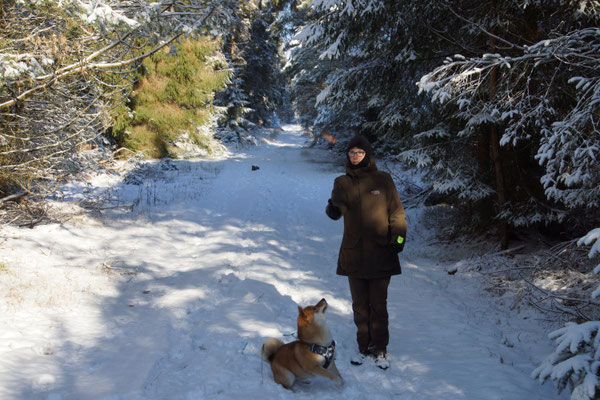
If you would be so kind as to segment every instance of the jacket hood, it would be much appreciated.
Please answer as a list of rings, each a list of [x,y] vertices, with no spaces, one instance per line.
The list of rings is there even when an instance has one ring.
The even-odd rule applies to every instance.
[[[348,143],[346,151],[347,168],[353,169],[358,169],[369,166],[372,159],[372,149],[370,143],[364,136],[360,135],[355,135]],[[350,163],[350,159],[347,153],[353,148],[358,148],[364,150],[366,154],[363,160],[359,164],[355,166]]]

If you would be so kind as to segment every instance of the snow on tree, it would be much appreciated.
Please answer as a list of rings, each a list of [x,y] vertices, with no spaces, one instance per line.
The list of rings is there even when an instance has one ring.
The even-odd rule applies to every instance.
[[[433,100],[438,101],[457,111],[455,115],[465,121],[464,128],[454,135],[445,130],[437,130],[426,138],[437,136],[442,144],[464,139],[473,127],[492,123],[503,127],[498,143],[505,148],[525,144],[532,149],[533,157],[543,169],[537,177],[544,190],[546,199],[531,198],[539,207],[515,202],[505,207],[498,216],[516,225],[528,226],[553,220],[562,221],[573,209],[572,216],[578,208],[588,209],[592,216],[598,209],[600,178],[600,167],[597,161],[600,138],[597,118],[599,101],[598,81],[600,70],[598,28],[590,27],[560,33],[528,45],[509,42],[504,43],[506,55],[497,52],[468,57],[460,55],[454,56],[419,81],[420,89],[430,94]],[[588,321],[581,324],[571,323],[549,335],[557,342],[556,350],[534,371],[533,376],[543,382],[549,379],[555,382],[559,391],[569,388],[572,399],[597,399],[600,394],[600,338],[598,321]],[[593,244],[590,258],[600,253],[600,230],[594,229],[579,241],[580,246]],[[439,149],[440,145],[431,147],[416,157],[413,150],[405,155],[427,165],[438,165],[440,158],[432,154],[431,148]],[[494,97],[487,96],[494,73],[498,74]],[[589,18],[597,22],[597,6]],[[592,297],[600,296],[600,289],[596,289]],[[579,24],[587,23],[580,14]],[[522,207],[522,211],[515,212],[513,207]],[[593,272],[600,272],[600,265]]]
[[[134,42],[141,39],[157,45],[149,52],[155,52],[184,34],[194,34],[203,33],[212,25],[218,26],[231,17],[231,10],[227,8],[230,2],[207,0],[167,4],[146,2],[137,0],[125,1],[114,1],[55,0],[41,2],[26,6],[18,2],[12,10],[22,18],[22,25],[35,21],[35,17],[42,13],[53,13],[47,23],[52,24],[52,17],[56,19],[55,23],[71,18],[71,23],[76,23],[75,18],[80,19],[80,25],[89,29],[87,37],[80,38],[92,43],[82,50],[86,55],[76,62],[68,59],[54,59],[43,53],[36,54],[36,43],[44,39],[49,27],[36,30],[24,40],[15,26],[9,27],[16,30],[7,32],[12,41],[12,47],[3,53],[0,71],[4,85],[25,75],[34,80],[32,85],[16,92],[10,99],[0,102],[0,109],[4,109],[53,84],[72,75],[94,70],[112,70],[135,63],[149,54],[132,55],[125,51],[115,54],[114,49],[132,47]],[[22,52],[27,48],[17,44],[24,42],[31,47],[32,54]]]
[[[432,99],[445,103],[457,103],[468,126],[490,121],[504,123],[504,132],[500,140],[501,146],[515,145],[520,141],[531,141],[533,135],[538,137],[535,157],[545,169],[545,173],[541,178],[547,197],[571,208],[583,206],[593,208],[598,207],[600,199],[600,164],[596,161],[600,147],[599,127],[595,117],[600,99],[600,72],[597,67],[600,57],[600,29],[590,28],[572,32],[554,39],[546,39],[531,46],[521,46],[522,54],[515,56],[502,56],[498,54],[487,54],[467,59],[461,56],[456,56],[420,80],[419,88],[432,94]],[[498,100],[493,102],[477,100],[478,93],[496,67],[503,72],[503,81],[497,93]],[[574,85],[574,94],[577,100],[567,109],[561,110],[553,103],[557,100],[552,92],[560,93],[561,85],[568,84]],[[548,78],[535,94],[530,87],[534,77],[553,68],[557,72]],[[582,74],[559,80],[558,73],[568,69],[570,74]]]
[[[557,342],[557,349],[544,360],[542,364],[533,371],[532,376],[542,383],[549,379],[555,380],[559,393],[569,386],[572,400],[586,400],[597,399],[600,392],[600,383],[599,379],[600,371],[600,321],[591,321],[580,324],[569,323],[563,328],[550,333],[549,337]]]
[[[333,70],[331,62],[319,60],[319,48],[317,44],[305,45],[301,40],[301,35],[297,33],[307,21],[311,21],[317,18],[317,10],[304,6],[283,14],[281,23],[283,31],[285,51],[288,55],[287,63],[284,67],[284,71],[290,81],[290,94],[292,103],[299,122],[306,130],[321,129],[316,121],[323,119],[319,116],[327,113],[326,108],[317,101],[318,95],[325,86],[325,81]]]
[[[108,0],[96,1],[78,0],[12,1],[3,3],[0,30],[3,44],[0,56],[0,174],[0,191],[6,194],[18,190],[33,190],[32,181],[53,180],[72,171],[77,162],[77,150],[101,140],[101,134],[110,128],[112,110],[127,95],[142,59],[158,51],[184,35],[218,33],[218,28],[227,26],[226,22],[231,18],[233,1],[200,0],[184,2],[149,2],[140,0],[118,1]]]
[[[550,378],[556,383],[559,393],[567,387],[571,390],[571,400],[586,400],[597,399],[600,395],[600,321],[588,321],[580,324],[569,322],[562,328],[550,333],[549,337],[555,340],[557,347],[533,372],[532,376],[543,383]],[[579,246],[583,245],[592,246],[588,255],[591,259],[600,255],[600,228],[595,228],[577,242]],[[600,286],[592,293],[592,299],[600,296]],[[592,272],[600,274],[600,264]]]
[[[441,20],[440,5],[435,2],[390,2],[379,0],[356,0],[352,1],[312,1],[308,21],[295,38],[300,42],[295,57],[303,57],[311,51],[314,55],[313,63],[319,67],[301,69],[300,74],[317,77],[319,68],[328,71],[326,79],[315,82],[319,92],[315,99],[318,113],[314,123],[328,130],[340,130],[361,131],[374,140],[378,138],[391,142],[391,138],[403,138],[417,126],[421,126],[426,118],[428,107],[418,95],[414,82],[431,60],[427,61],[439,46],[440,38],[426,33],[427,27],[417,22],[422,18],[434,23]],[[421,46],[419,40],[428,41],[428,46]],[[307,83],[310,79],[302,78]]]
[[[495,1],[497,13],[512,8],[515,15],[522,14],[523,25],[506,29],[501,19],[489,25],[467,17],[450,7],[453,13],[490,39],[489,51],[467,56],[458,54],[448,58],[444,63],[423,76],[418,83],[420,90],[429,94],[434,102],[441,104],[461,122],[456,135],[460,137],[471,137],[475,144],[484,127],[491,127],[497,132],[494,138],[490,137],[492,145],[498,144],[496,167],[497,217],[515,226],[529,226],[541,223],[562,222],[580,207],[598,208],[600,169],[596,161],[599,143],[598,124],[595,118],[598,107],[598,29],[593,27],[598,21],[598,7],[590,8],[588,2],[577,2],[581,7],[575,8],[557,3],[520,5],[516,3]],[[560,26],[551,26],[556,15],[565,20]],[[544,196],[537,195],[535,188],[541,185]],[[513,180],[519,176],[528,178],[521,182]],[[527,206],[530,199],[534,200],[535,207]],[[517,170],[508,168],[512,164],[519,166]],[[504,14],[507,22],[515,19]]]
[[[275,21],[273,9],[265,7],[256,11],[253,15],[249,33],[249,38],[242,48],[241,56],[246,61],[241,77],[243,85],[253,109],[249,116],[255,123],[262,121],[266,127],[276,124],[278,112],[284,108],[287,95],[281,73],[282,61],[280,54],[279,39],[274,25]]]
[[[241,4],[236,13],[236,22],[225,39],[225,53],[233,71],[234,77],[229,88],[218,96],[217,101],[227,109],[223,123],[224,132],[220,135],[235,140],[241,139],[245,140],[248,131],[258,126],[270,126],[278,123],[277,113],[286,107],[287,94],[285,90],[285,84],[282,80],[279,38],[275,26],[275,13],[284,4],[260,3]]]
[[[555,382],[559,393],[568,387],[571,392],[571,400],[586,400],[597,399],[600,394],[600,321],[588,321],[580,324],[569,322],[562,328],[550,333],[549,337],[555,340],[557,345],[555,350],[533,371],[532,376],[542,383],[549,379]],[[587,245],[592,245],[588,256],[592,258],[600,255],[600,228],[595,228],[577,242],[578,246]],[[597,298],[600,294],[600,286],[592,294],[592,298]],[[600,273],[600,264],[592,271],[596,274]]]

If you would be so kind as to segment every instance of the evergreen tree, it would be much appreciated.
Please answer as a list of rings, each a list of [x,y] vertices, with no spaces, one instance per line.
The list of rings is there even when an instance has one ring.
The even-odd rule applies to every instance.
[[[456,56],[423,77],[419,84],[420,88],[432,94],[433,99],[445,104],[451,116],[461,122],[459,131],[447,136],[470,140],[478,148],[480,172],[485,172],[485,165],[494,165],[490,170],[495,176],[499,218],[515,226],[527,226],[565,220],[567,216],[577,217],[582,207],[597,211],[599,178],[597,158],[599,140],[593,115],[597,112],[598,85],[598,69],[597,34],[598,9],[586,8],[587,2],[565,5],[559,1],[522,7],[516,2],[491,2],[497,16],[488,24],[464,17],[465,11],[451,10],[489,39],[489,51],[467,56]],[[588,229],[590,220],[577,218],[570,223],[570,228]]]
[[[233,76],[231,84],[218,98],[218,103],[226,108],[224,124],[230,128],[247,130],[257,126],[277,124],[279,113],[290,114],[287,110],[288,106],[286,87],[281,70],[282,66],[280,53],[279,38],[272,28],[278,3],[272,7],[266,2],[257,2],[242,2],[236,15],[237,22],[225,39],[224,50],[233,70]]]
[[[251,125],[245,116],[253,110],[249,106],[248,96],[243,87],[244,83],[242,77],[246,62],[242,55],[242,51],[239,46],[248,40],[249,36],[249,29],[251,22],[251,16],[257,6],[251,2],[239,2],[234,13],[233,23],[224,38],[223,51],[226,58],[232,71],[231,80],[226,89],[217,95],[215,103],[224,109],[224,116],[221,122],[226,131],[231,131],[236,132],[237,136],[236,140],[240,139],[243,131],[248,129]],[[222,135],[223,140],[227,135]]]
[[[227,26],[232,14],[233,0],[194,0],[161,4],[156,2],[103,0],[92,1],[68,0],[20,1],[3,1],[1,10],[0,33],[3,49],[0,57],[0,194],[7,195],[16,190],[38,191],[40,182],[53,182],[76,171],[78,167],[78,149],[103,141],[102,134],[109,131],[113,122],[111,113],[127,96],[135,79],[135,73],[143,59],[165,48],[181,37],[200,35],[208,32],[218,34]]]
[[[298,36],[303,48],[310,48],[318,52],[319,67],[328,71],[325,86],[316,100],[321,108],[318,120],[327,130],[361,131],[372,139],[390,143],[394,140],[404,140],[420,129],[429,118],[432,108],[420,97],[414,84],[433,62],[453,45],[423,23],[424,19],[432,23],[442,19],[438,2],[402,2],[375,0],[339,1],[313,1],[311,19]],[[449,25],[445,29],[451,30],[453,26]]]
[[[242,56],[246,62],[245,67],[241,73],[242,87],[248,95],[248,99],[252,107],[253,111],[249,113],[249,119],[255,123],[262,121],[268,126],[277,124],[279,111],[284,111],[287,95],[284,81],[281,73],[282,65],[280,54],[279,39],[270,28],[275,20],[274,13],[271,8],[262,8],[255,12],[250,29],[248,43],[243,47]]]

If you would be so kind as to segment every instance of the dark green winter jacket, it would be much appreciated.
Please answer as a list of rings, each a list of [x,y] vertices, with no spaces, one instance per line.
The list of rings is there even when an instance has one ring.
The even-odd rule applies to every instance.
[[[335,179],[331,200],[332,205],[339,208],[341,215],[332,211],[333,207],[328,206],[326,210],[328,215],[335,220],[344,217],[344,231],[338,261],[337,274],[366,279],[382,278],[402,273],[397,253],[398,249],[394,244],[399,236],[406,237],[407,226],[406,215],[392,178],[388,173],[378,170],[375,161],[371,158],[367,166],[354,169],[347,163],[346,174]]]

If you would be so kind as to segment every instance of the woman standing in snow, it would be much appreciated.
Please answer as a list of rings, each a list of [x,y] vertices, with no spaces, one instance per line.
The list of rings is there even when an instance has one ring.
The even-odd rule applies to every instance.
[[[387,304],[387,292],[391,276],[402,273],[397,255],[403,249],[407,226],[404,210],[391,176],[387,172],[379,171],[372,156],[371,144],[363,136],[357,135],[349,142],[347,150],[346,174],[335,179],[332,195],[326,208],[326,214],[335,221],[344,216],[344,231],[338,260],[337,275],[348,276],[355,322],[357,330],[358,353],[352,359],[352,364],[361,365],[366,357],[374,357],[378,367],[386,370],[389,366],[386,350],[389,340]]]

